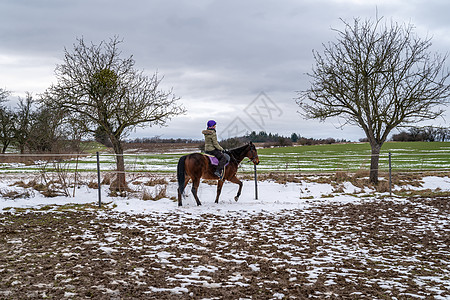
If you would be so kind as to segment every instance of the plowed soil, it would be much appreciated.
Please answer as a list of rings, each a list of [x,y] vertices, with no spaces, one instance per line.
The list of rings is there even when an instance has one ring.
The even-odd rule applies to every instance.
[[[368,200],[360,204],[328,205],[314,206],[308,209],[253,213],[245,212],[232,212],[220,214],[197,214],[181,209],[174,214],[160,213],[141,215],[122,214],[112,211],[81,210],[8,212],[0,214],[0,299],[281,299],[450,299],[450,204],[447,198],[398,200]]]

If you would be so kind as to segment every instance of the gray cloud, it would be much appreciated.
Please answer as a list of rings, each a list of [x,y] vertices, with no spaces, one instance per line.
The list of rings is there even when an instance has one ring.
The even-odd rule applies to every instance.
[[[123,56],[134,55],[136,66],[150,74],[157,71],[164,76],[162,87],[166,89],[173,88],[188,110],[188,114],[174,119],[164,128],[152,128],[138,129],[134,135],[201,138],[200,132],[207,120],[213,118],[224,128],[237,117],[248,104],[263,90],[283,109],[283,118],[269,120],[265,130],[285,134],[296,132],[305,136],[346,138],[356,140],[364,135],[358,128],[348,127],[337,129],[339,122],[334,120],[323,123],[302,120],[294,101],[296,91],[308,88],[308,78],[305,74],[313,66],[312,49],[321,50],[322,44],[334,39],[336,35],[330,28],[343,28],[339,18],[350,20],[355,17],[373,18],[378,10],[378,15],[401,22],[412,22],[417,28],[418,33],[428,34],[437,39],[435,43],[437,51],[447,52],[450,42],[447,34],[450,22],[445,14],[449,5],[446,1],[355,1],[348,0],[296,1],[292,0],[280,1],[214,1],[210,0],[190,1],[150,1],[142,0],[120,1],[92,0],[62,1],[54,0],[2,0],[0,4],[0,86],[12,90],[17,95],[22,95],[27,91],[38,93],[44,91],[54,79],[52,75],[56,64],[61,62],[65,48],[70,49],[78,36],[95,43],[117,35],[124,39],[122,46]]]

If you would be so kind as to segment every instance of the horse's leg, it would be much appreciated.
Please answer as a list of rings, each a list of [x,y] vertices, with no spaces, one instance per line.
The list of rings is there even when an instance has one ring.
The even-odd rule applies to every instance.
[[[179,188],[177,189],[178,191],[178,206],[182,206],[182,195]]]
[[[234,201],[238,201],[239,197],[241,194],[242,189],[243,185],[243,183],[235,176],[233,176],[229,181],[231,182],[239,185],[239,188],[237,194],[234,199],[236,200]]]
[[[182,206],[182,195],[183,197],[182,193],[180,193],[179,187],[177,190],[178,190],[178,206]],[[183,189],[185,192],[185,189],[190,179],[189,177],[186,177],[184,185],[184,189]]]
[[[200,180],[200,178],[193,178],[192,189],[191,188],[192,194],[193,194],[197,204],[199,207],[201,204],[201,203],[198,197],[197,192],[199,186]]]
[[[217,189],[217,193],[215,201],[215,203],[218,203],[219,197],[221,193],[222,187],[224,183],[224,181],[223,180],[219,180],[218,182]]]
[[[190,178],[188,175],[185,180],[184,189],[185,190],[187,185],[188,185]]]

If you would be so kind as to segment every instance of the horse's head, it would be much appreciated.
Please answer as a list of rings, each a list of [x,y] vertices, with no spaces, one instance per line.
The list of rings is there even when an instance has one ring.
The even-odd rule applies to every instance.
[[[259,160],[259,159],[255,145],[254,145],[251,141],[248,146],[249,147],[246,156],[247,157],[256,165],[258,165],[260,161]]]

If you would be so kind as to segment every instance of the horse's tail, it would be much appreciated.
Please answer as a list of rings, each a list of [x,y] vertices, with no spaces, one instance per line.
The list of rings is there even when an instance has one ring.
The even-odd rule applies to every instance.
[[[185,169],[185,161],[187,157],[188,156],[182,156],[179,160],[177,167],[177,172],[178,188],[179,194],[182,195],[184,191],[185,185],[185,174],[186,176]]]

